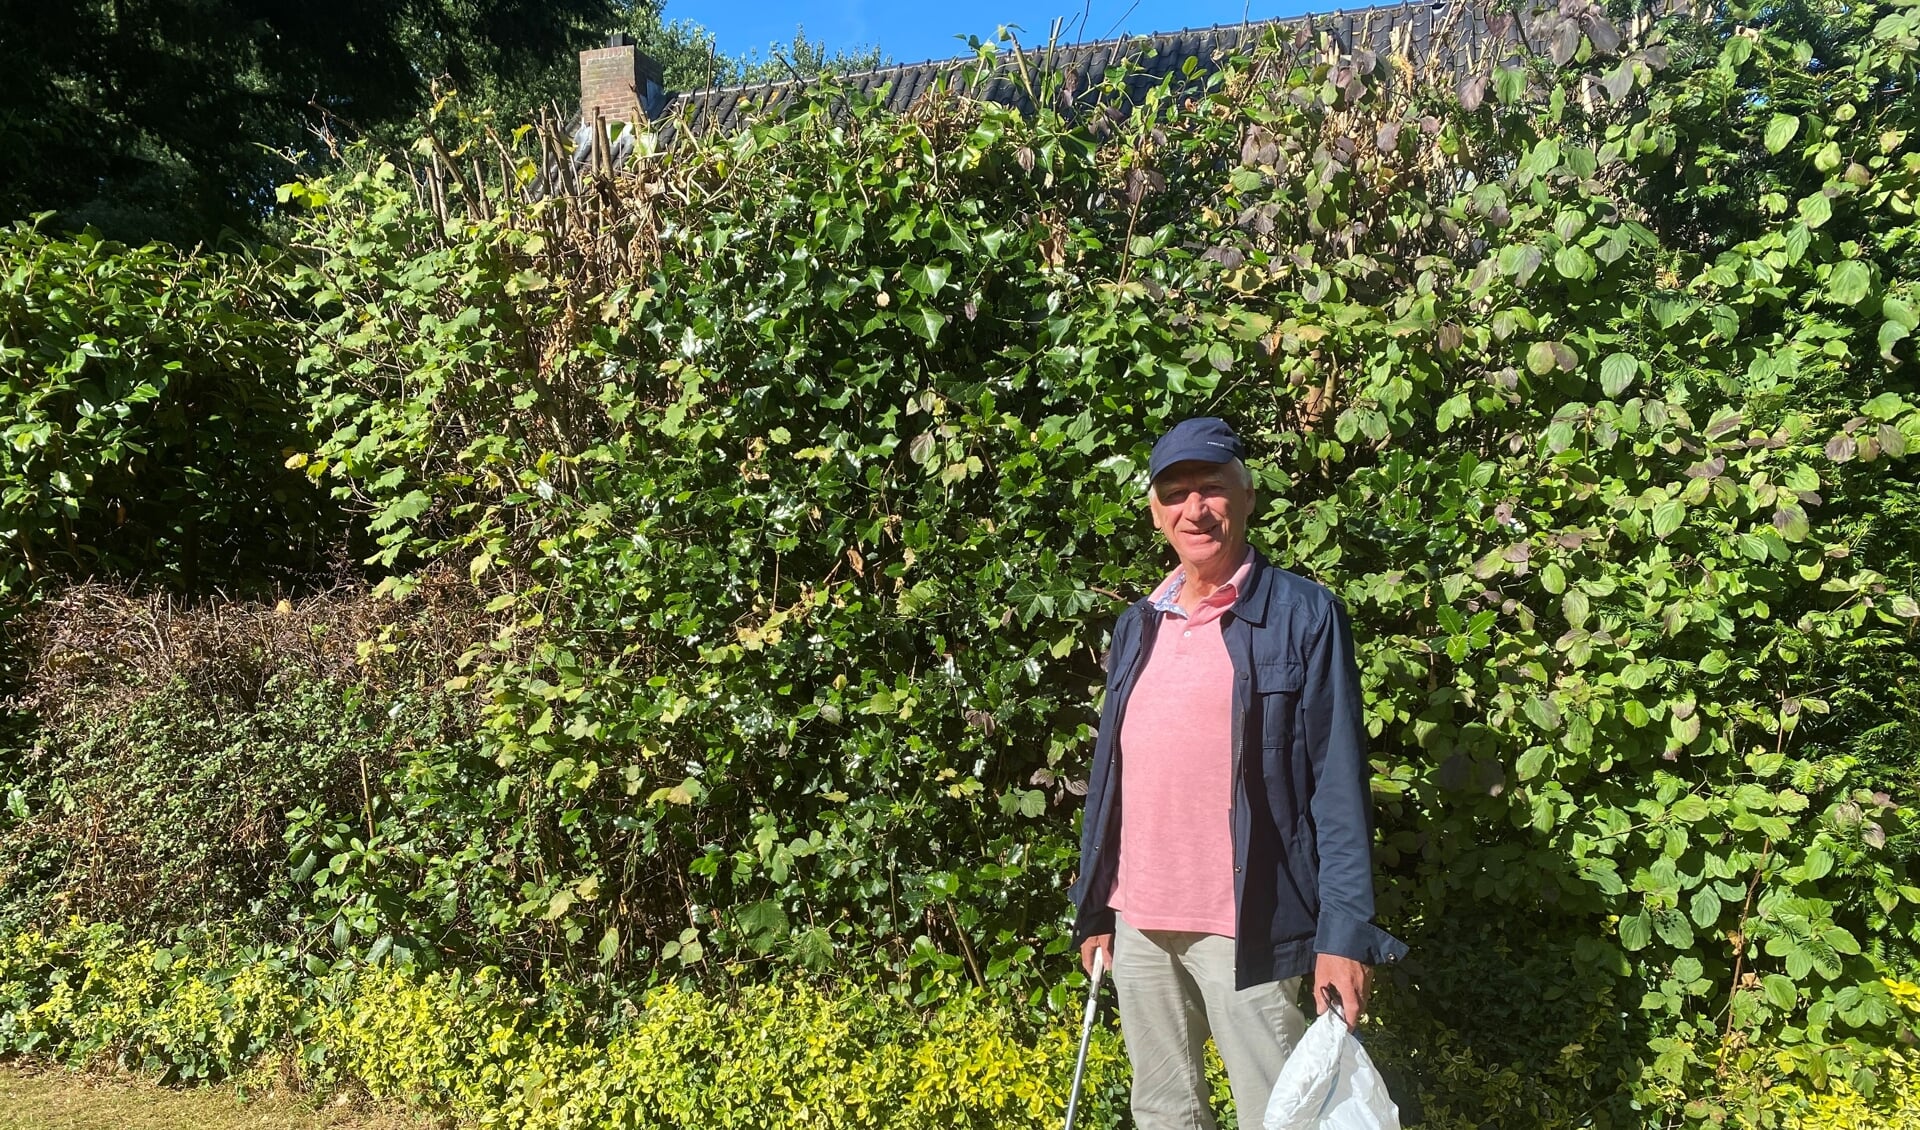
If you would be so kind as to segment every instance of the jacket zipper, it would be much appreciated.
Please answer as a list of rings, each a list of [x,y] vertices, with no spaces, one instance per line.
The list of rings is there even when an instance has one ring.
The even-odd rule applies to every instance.
[[[1232,697],[1233,706],[1230,710],[1231,739],[1230,814],[1230,832],[1235,857],[1234,872],[1236,935],[1240,933],[1238,919],[1243,867],[1240,855],[1241,792],[1245,790],[1244,776],[1244,745],[1245,711],[1240,705],[1242,698],[1251,698],[1251,670],[1237,672]],[[1231,620],[1223,628],[1223,640],[1225,627],[1231,627]],[[1241,685],[1245,683],[1244,695]]]

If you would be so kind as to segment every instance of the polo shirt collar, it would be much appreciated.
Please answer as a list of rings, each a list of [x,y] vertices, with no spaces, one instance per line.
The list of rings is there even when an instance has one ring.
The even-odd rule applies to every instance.
[[[1186,571],[1183,565],[1170,574],[1155,591],[1150,601],[1155,611],[1187,617],[1187,613],[1176,603],[1186,580]],[[1236,612],[1250,590],[1258,554],[1249,546],[1241,563],[1231,577],[1216,592],[1216,596],[1223,592],[1230,593]]]

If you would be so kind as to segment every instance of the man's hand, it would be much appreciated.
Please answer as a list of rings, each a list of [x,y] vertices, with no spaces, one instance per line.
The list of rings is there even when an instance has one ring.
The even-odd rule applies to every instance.
[[[1084,940],[1081,947],[1083,970],[1091,977],[1094,950],[1104,950],[1106,955],[1103,965],[1106,970],[1110,971],[1113,963],[1113,934],[1093,935]]]
[[[1337,992],[1343,1015],[1350,1031],[1354,1030],[1366,1010],[1371,976],[1371,967],[1356,960],[1335,954],[1320,953],[1317,957],[1313,983],[1316,1014],[1324,1014],[1329,1008],[1329,987]]]

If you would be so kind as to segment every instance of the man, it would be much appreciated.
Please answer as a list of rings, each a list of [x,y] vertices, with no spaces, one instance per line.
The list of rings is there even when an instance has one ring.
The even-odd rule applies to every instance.
[[[1255,497],[1241,442],[1224,421],[1200,417],[1179,422],[1154,445],[1149,464],[1149,510],[1180,564],[1150,597],[1128,608],[1115,626],[1083,829],[1075,933],[1089,968],[1096,948],[1108,953],[1133,1073],[1132,1108],[1138,1130],[1212,1130],[1202,1051],[1210,1034],[1225,1064],[1241,1126],[1258,1127],[1279,1069],[1306,1026],[1297,1002],[1301,978],[1311,973],[1317,1010],[1337,1000],[1350,1028],[1365,1010],[1371,966],[1404,956],[1405,946],[1372,924],[1371,810],[1357,669],[1346,610],[1327,589],[1266,563],[1247,543]]]

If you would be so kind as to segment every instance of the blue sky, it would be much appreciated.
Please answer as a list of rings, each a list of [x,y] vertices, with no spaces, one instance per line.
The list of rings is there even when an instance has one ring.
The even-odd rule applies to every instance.
[[[715,34],[720,52],[736,55],[751,51],[765,57],[769,43],[791,41],[797,26],[804,27],[808,40],[824,42],[829,49],[877,45],[898,63],[950,57],[963,53],[962,41],[953,37],[972,34],[990,40],[998,24],[1020,24],[1022,43],[1043,42],[1054,18],[1063,16],[1072,26],[1065,39],[1097,39],[1127,33],[1140,33],[1296,15],[1309,11],[1364,6],[1365,0],[1341,4],[1300,0],[1083,0],[693,0],[668,0],[663,13],[668,20],[687,19],[703,25]]]

